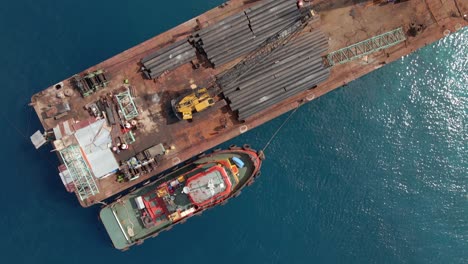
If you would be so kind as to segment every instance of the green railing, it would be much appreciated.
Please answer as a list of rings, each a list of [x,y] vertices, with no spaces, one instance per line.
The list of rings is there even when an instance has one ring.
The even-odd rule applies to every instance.
[[[81,151],[79,147],[74,145],[68,147],[59,151],[65,166],[69,172],[78,194],[81,200],[83,200],[98,193],[100,193],[93,176],[87,164],[82,155]]]
[[[385,33],[357,43],[352,45],[333,52],[326,56],[327,62],[329,66],[333,66],[338,64],[342,64],[362,57],[369,54],[391,47],[400,43],[406,40],[406,35],[401,27]]]
[[[120,109],[126,121],[134,118],[138,116],[138,111],[130,93],[129,89],[125,90],[127,91],[117,94],[116,96]]]

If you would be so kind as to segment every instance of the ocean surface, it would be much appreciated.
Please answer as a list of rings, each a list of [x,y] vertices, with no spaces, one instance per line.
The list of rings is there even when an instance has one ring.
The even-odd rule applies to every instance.
[[[463,30],[303,106],[298,110],[266,151],[262,177],[225,206],[214,209],[123,253],[113,249],[105,230],[97,218],[99,207],[81,209],[73,195],[66,192],[57,174],[57,159],[45,148],[35,151],[28,138],[41,125],[28,103],[31,95],[54,83],[101,61],[220,4],[222,0],[124,1],[19,0],[10,1],[0,9],[0,48],[2,99],[0,106],[1,163],[0,262],[7,263],[291,263],[468,263],[468,124],[467,120],[468,76],[468,29]],[[257,148],[262,148],[288,115],[288,113],[223,145],[248,143]]]

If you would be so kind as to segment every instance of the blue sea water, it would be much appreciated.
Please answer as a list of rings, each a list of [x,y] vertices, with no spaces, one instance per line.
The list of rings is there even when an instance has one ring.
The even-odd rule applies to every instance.
[[[468,154],[467,145],[468,29],[463,30],[364,77],[301,107],[269,147],[261,179],[225,206],[214,209],[124,253],[114,250],[101,223],[97,220],[98,207],[82,209],[74,196],[65,192],[56,170],[57,160],[47,149],[34,150],[27,137],[41,127],[33,111],[27,106],[31,95],[54,83],[101,61],[220,4],[221,0],[189,1],[95,1],[47,0],[43,1],[19,0],[4,4],[0,10],[0,60],[2,64],[0,73],[3,89],[0,117],[2,121],[0,163],[1,170],[0,259],[2,263],[370,263],[468,263]],[[260,149],[286,118],[286,114],[223,145],[248,143]]]

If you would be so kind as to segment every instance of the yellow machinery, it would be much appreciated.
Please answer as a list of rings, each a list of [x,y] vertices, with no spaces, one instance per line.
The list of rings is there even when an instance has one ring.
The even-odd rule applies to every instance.
[[[211,96],[206,88],[198,88],[188,94],[184,95],[177,99],[172,101],[172,106],[176,115],[180,119],[187,120],[191,120],[193,113],[202,111],[213,105],[214,105],[214,100]]]

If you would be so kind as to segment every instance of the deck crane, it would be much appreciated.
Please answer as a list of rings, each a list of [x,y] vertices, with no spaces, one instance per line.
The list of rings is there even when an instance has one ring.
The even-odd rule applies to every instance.
[[[259,63],[293,39],[307,26],[309,22],[315,15],[313,10],[307,8],[306,10],[300,10],[303,14],[300,19],[284,28],[274,35],[268,38],[256,49],[246,56],[238,63],[231,68],[220,74],[217,78],[214,85],[219,89],[226,87],[240,79],[244,75],[254,68]]]
[[[310,20],[314,17],[314,12],[308,8],[299,8],[303,15],[298,20],[282,29],[274,35],[268,38],[257,48],[247,55],[238,63],[229,69],[217,76],[216,80],[206,88],[197,89],[176,99],[171,102],[173,110],[178,118],[182,120],[191,120],[193,112],[200,112],[215,104],[212,97],[221,93],[223,87],[227,87],[237,81],[267,57],[280,49],[290,41],[294,39],[308,24]]]
[[[219,92],[223,87],[227,87],[231,84],[236,82],[245,74],[254,69],[257,64],[295,38],[308,24],[315,16],[315,12],[312,8],[317,1],[311,0],[298,0],[297,3],[299,10],[303,14],[300,19],[284,28],[274,35],[265,40],[260,46],[249,54],[242,60],[231,68],[217,76],[214,86],[217,86]],[[403,0],[366,0],[372,3],[367,5],[371,5],[393,3],[401,2]]]

